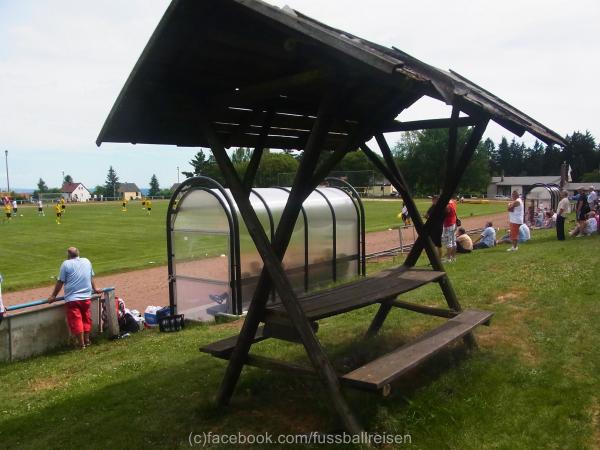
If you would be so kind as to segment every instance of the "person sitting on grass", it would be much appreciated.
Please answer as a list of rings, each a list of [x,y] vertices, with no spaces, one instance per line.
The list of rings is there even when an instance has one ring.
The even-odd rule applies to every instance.
[[[496,231],[493,227],[493,223],[489,220],[481,234],[473,244],[473,249],[484,249],[494,247],[496,243]]]
[[[584,223],[583,228],[579,223],[575,229],[571,231],[570,236],[576,237],[585,236],[589,236],[598,231],[598,220],[594,211],[592,211],[587,214],[587,218]]]
[[[531,239],[531,235],[529,227],[524,223],[519,226],[518,235],[518,243],[524,243]],[[502,238],[497,241],[497,244],[513,243],[512,237],[508,234],[505,234]]]
[[[468,235],[463,227],[460,227],[457,232],[456,243],[457,247],[456,248],[457,253],[470,253],[473,249],[473,243],[469,235]]]

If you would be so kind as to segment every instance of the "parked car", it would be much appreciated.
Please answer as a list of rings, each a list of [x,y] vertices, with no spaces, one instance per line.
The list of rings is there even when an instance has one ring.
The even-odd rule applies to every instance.
[[[495,198],[497,200],[509,200],[511,199],[507,196],[501,195],[496,195]]]

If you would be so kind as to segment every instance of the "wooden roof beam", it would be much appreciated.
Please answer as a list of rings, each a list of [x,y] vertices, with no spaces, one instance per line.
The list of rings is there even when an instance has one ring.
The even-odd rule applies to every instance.
[[[395,121],[383,128],[383,133],[392,132],[411,131],[429,129],[451,128],[453,122],[451,118],[442,118],[438,119],[433,119],[403,122],[399,121]],[[473,117],[459,117],[457,120],[458,127],[476,126],[477,122]]]

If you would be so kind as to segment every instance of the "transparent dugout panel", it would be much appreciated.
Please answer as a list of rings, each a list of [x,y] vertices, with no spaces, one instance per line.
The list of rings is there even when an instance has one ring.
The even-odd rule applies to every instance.
[[[335,188],[318,188],[325,195],[326,195],[334,210],[336,219],[336,263],[337,279],[340,280],[354,277],[358,275],[359,241],[359,218],[357,209],[352,198],[342,190]]]
[[[333,233],[332,212],[323,196],[316,192],[312,192],[303,204],[307,215],[308,231],[308,268],[309,290],[330,283],[333,278],[332,260],[333,256]]]
[[[229,260],[230,246],[229,235],[184,231],[174,231],[172,234],[172,242],[175,256],[173,260],[176,275],[208,280],[212,280],[228,282],[230,277],[230,264]]]
[[[176,288],[177,310],[178,314],[184,314],[186,319],[205,321],[213,320],[216,313],[230,313],[229,301],[231,294],[229,287],[227,283],[202,280],[189,279],[181,277],[176,277],[175,290]]]

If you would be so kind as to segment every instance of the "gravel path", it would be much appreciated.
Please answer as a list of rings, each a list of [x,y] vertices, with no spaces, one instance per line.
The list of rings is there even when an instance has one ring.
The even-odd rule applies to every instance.
[[[96,284],[100,287],[115,287],[117,295],[125,300],[127,307],[131,309],[136,309],[143,312],[148,305],[168,305],[167,266],[96,277]],[[366,238],[367,246],[367,254],[386,250],[400,245],[398,229],[378,232],[368,233]],[[53,284],[45,287],[7,293],[3,293],[3,299],[6,306],[32,301],[48,297],[52,290]],[[462,224],[467,230],[483,228],[488,219],[494,222],[494,227],[507,228],[507,213],[500,213],[490,216],[461,218]],[[223,267],[223,258],[213,258],[209,260],[203,260],[203,266]],[[403,230],[403,244],[412,243],[413,239],[412,229]],[[57,271],[61,262],[57,260]]]

